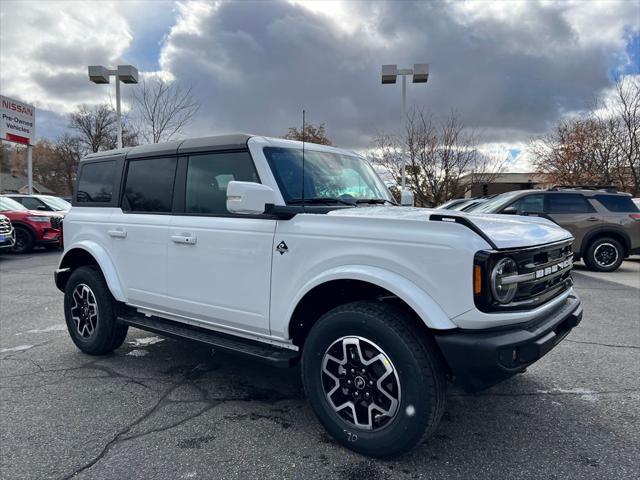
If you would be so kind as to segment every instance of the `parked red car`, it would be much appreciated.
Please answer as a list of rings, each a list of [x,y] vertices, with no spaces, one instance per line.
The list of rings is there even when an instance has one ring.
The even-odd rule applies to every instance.
[[[12,251],[16,253],[28,253],[35,245],[50,247],[59,247],[61,236],[61,225],[63,216],[52,212],[35,211],[29,210],[19,203],[5,196],[0,196],[0,213],[9,218],[15,230],[15,243]]]

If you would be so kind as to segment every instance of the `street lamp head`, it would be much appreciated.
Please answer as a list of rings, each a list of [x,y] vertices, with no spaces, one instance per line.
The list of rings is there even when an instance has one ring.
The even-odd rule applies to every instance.
[[[395,84],[397,80],[397,65],[382,65],[382,84]]]
[[[110,73],[108,69],[102,66],[88,66],[88,75],[91,82],[98,84],[106,84],[110,83]]]
[[[413,83],[425,83],[428,81],[429,71],[429,64],[414,64],[413,71]]]
[[[131,65],[118,65],[117,70],[117,75],[118,79],[124,83],[129,84],[138,84],[138,72],[137,68]]]

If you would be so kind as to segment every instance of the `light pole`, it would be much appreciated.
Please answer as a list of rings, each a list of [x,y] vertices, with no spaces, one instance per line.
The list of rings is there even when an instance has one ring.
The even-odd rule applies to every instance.
[[[121,112],[120,89],[120,81],[127,84],[138,84],[138,72],[137,68],[131,65],[118,65],[116,69],[109,69],[103,66],[88,66],[88,73],[90,81],[97,84],[106,84],[110,83],[110,77],[114,75],[116,86],[116,101],[117,123],[117,143],[118,148],[122,148],[122,133]]]
[[[429,64],[414,64],[413,68],[399,69],[396,64],[391,65],[382,65],[382,84],[395,84],[399,75],[402,77],[402,98],[401,125],[403,130],[405,130],[406,114],[406,76],[412,76],[412,83],[427,83],[429,75]],[[402,156],[402,186],[401,197],[405,195],[406,187],[406,157],[403,145]],[[401,204],[405,203],[401,198]]]

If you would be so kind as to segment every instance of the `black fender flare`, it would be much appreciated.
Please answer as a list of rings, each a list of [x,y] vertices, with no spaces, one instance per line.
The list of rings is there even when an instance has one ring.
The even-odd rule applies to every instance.
[[[623,246],[625,249],[625,256],[627,256],[630,250],[631,246],[630,238],[626,231],[622,227],[615,225],[602,225],[593,228],[586,233],[582,240],[580,256],[584,257],[589,246],[593,239],[597,237],[610,235],[616,237],[623,239]]]

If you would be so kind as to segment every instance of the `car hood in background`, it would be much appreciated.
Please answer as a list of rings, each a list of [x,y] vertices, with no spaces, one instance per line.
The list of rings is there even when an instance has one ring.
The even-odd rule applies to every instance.
[[[332,210],[328,215],[332,216],[377,218],[391,221],[396,220],[428,221],[432,215],[442,215],[446,217],[463,217],[470,221],[488,237],[498,248],[503,249],[526,247],[546,244],[571,239],[571,235],[568,231],[556,224],[544,218],[497,214],[475,214],[456,211],[408,207],[382,206],[378,207],[362,207]]]

